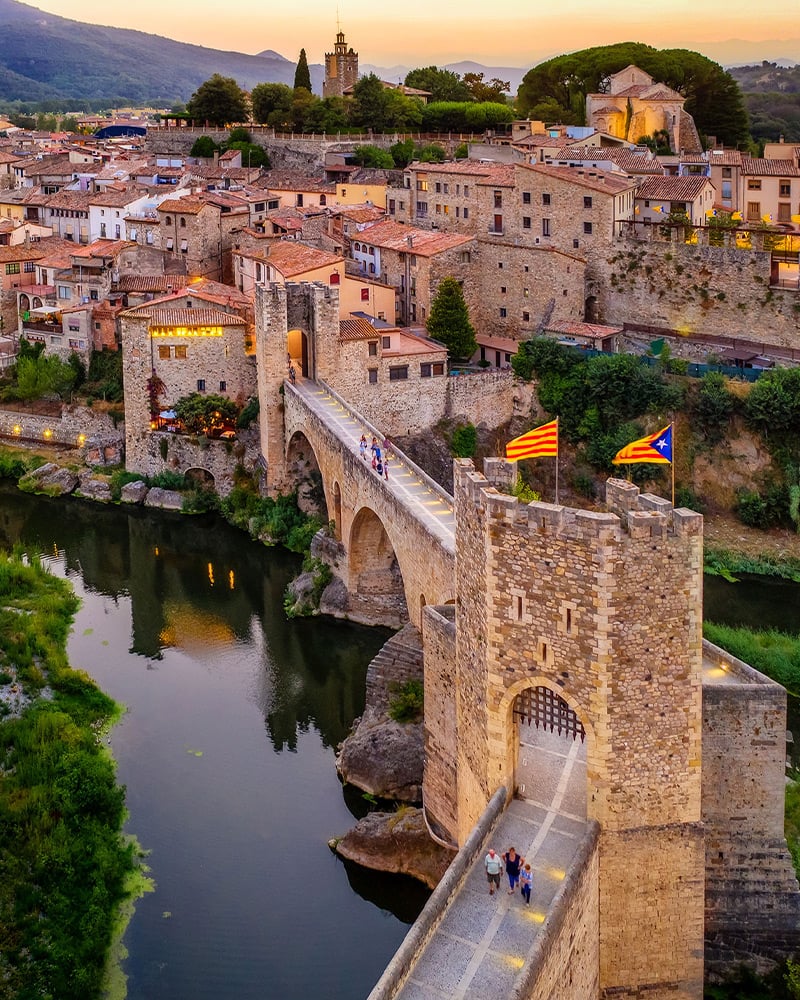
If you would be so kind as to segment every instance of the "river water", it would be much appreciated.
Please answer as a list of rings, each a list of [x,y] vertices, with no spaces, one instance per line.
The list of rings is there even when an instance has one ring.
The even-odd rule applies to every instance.
[[[127,786],[128,825],[146,850],[157,890],[139,901],[124,940],[130,956],[124,963],[130,1000],[297,1000],[313,997],[353,1000],[367,995],[427,898],[427,891],[410,879],[373,873],[342,863],[328,850],[327,839],[345,832],[364,808],[363,800],[341,787],[334,770],[334,750],[363,708],[366,667],[389,633],[323,619],[286,620],[282,608],[283,589],[298,569],[298,557],[257,545],[221,521],[28,496],[0,482],[0,548],[22,541],[27,551],[40,551],[56,574],[67,576],[83,601],[67,648],[72,666],[84,669],[129,711],[110,736],[120,781]]]

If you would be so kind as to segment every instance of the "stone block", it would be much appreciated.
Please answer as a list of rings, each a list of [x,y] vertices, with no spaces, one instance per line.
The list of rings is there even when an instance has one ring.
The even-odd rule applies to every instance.
[[[121,490],[121,503],[140,504],[144,503],[148,493],[148,488],[145,482],[141,480],[125,484]]]

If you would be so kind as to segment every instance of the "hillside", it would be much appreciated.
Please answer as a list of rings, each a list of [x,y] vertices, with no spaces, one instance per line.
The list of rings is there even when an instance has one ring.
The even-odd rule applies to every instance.
[[[764,61],[759,64],[731,68],[729,72],[739,84],[744,93],[745,104],[750,117],[750,130],[754,138],[776,141],[782,134],[787,142],[800,142],[800,65],[785,67],[772,62]]]
[[[253,56],[187,44],[139,31],[91,25],[49,14],[15,0],[0,0],[0,99],[10,101],[68,100],[81,101],[105,101],[109,104],[144,103],[166,106],[188,99],[200,84],[216,72],[233,78],[246,90],[261,82],[293,83],[295,64],[272,51]],[[312,79],[321,77],[321,67],[312,67]]]

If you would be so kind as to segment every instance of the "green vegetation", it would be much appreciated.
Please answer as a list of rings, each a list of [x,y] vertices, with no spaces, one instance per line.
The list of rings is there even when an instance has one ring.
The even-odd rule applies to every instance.
[[[283,600],[284,610],[288,618],[304,617],[318,613],[323,592],[333,578],[333,573],[331,567],[323,561],[313,557],[308,552],[304,558],[302,568],[303,573],[312,573],[311,588],[299,602],[291,584],[287,587]]]
[[[800,559],[787,556],[780,557],[764,554],[753,557],[725,549],[710,548],[705,549],[705,564],[704,571],[712,575],[726,576],[745,573],[776,577],[800,582]]]
[[[259,401],[257,396],[253,396],[247,402],[237,418],[236,425],[237,429],[247,429],[258,417],[260,406]]]
[[[90,400],[100,399],[111,402],[122,403],[123,397],[122,352],[104,349],[100,351],[92,351],[86,380],[82,387],[83,394]]]
[[[45,463],[45,459],[41,456],[28,453],[0,447],[0,478],[9,478],[17,480]]]
[[[706,638],[763,673],[772,678],[794,693],[800,693],[800,635],[791,635],[774,629],[757,631],[747,628],[704,622],[703,631]]]
[[[710,984],[705,987],[704,994],[705,1000],[798,1000],[800,993],[797,982],[797,966],[790,962],[779,967],[765,977],[761,977],[746,966],[742,966],[721,984]]]
[[[390,691],[391,697],[389,705],[388,714],[394,721],[402,723],[411,723],[420,721],[423,717],[424,707],[424,697],[423,684],[421,680],[410,680],[404,683],[394,683],[390,685]]]
[[[294,77],[294,90],[302,88],[310,93],[312,90],[311,78],[305,49],[301,47],[299,58]]]
[[[77,356],[73,354],[68,361],[62,361],[58,355],[45,355],[43,343],[32,344],[23,337],[20,341],[20,348],[16,363],[13,367],[11,377],[3,386],[0,398],[28,402],[46,397],[57,397],[63,400],[71,396],[72,392],[81,382],[84,376],[83,367]]]
[[[354,163],[365,167],[385,169],[391,169],[396,165],[391,152],[374,145],[368,144],[358,147],[354,152],[352,158]]]
[[[404,81],[406,86],[426,91],[431,94],[430,101],[435,102],[447,101],[454,102],[466,102],[471,100],[471,92],[458,73],[433,66],[414,69],[407,73]]]
[[[267,544],[282,544],[291,551],[304,553],[308,551],[312,539],[323,523],[318,517],[305,514],[297,507],[297,493],[274,498],[260,496],[256,484],[243,471],[239,470],[234,488],[228,496],[220,500],[220,512],[233,525],[247,531]]]
[[[456,359],[469,359],[477,349],[474,326],[470,323],[469,312],[461,285],[454,277],[449,276],[442,279],[431,305],[426,327],[430,336],[444,345],[447,349],[450,357]]]
[[[245,96],[235,79],[216,73],[200,85],[187,103],[186,113],[190,119],[222,127],[228,123],[247,121],[249,115]]]
[[[24,563],[21,553],[0,554],[0,663],[4,674],[13,674],[32,702],[19,717],[7,717],[0,725],[0,996],[9,998],[57,997],[61,1000],[88,1000],[100,996],[115,916],[128,891],[137,863],[135,846],[119,833],[124,817],[124,789],[116,785],[113,762],[101,746],[99,735],[118,710],[84,673],[70,670],[65,653],[66,636],[78,602],[67,583],[48,574],[36,558]],[[52,698],[37,697],[47,685]]]
[[[174,406],[175,413],[189,433],[207,435],[222,429],[235,426],[240,411],[236,403],[227,397],[212,393],[208,394],[195,392],[178,400]]]
[[[765,61],[757,65],[734,67],[729,71],[744,92],[745,103],[750,117],[750,132],[756,142],[776,141],[783,135],[787,143],[800,143],[800,66],[786,67]]]
[[[451,452],[455,457],[464,458],[470,458],[474,457],[477,446],[477,428],[471,423],[459,425],[453,430],[450,443]]]
[[[747,114],[740,89],[733,77],[714,62],[698,53],[683,49],[657,49],[641,43],[626,42],[613,45],[595,47],[556,57],[536,66],[525,75],[518,93],[518,109],[524,115],[545,103],[552,111],[546,118],[553,120],[561,117],[554,112],[562,109],[583,124],[585,120],[585,99],[587,94],[601,92],[609,77],[632,63],[686,97],[685,110],[693,116],[700,135],[714,135],[723,143],[734,147],[749,140]]]

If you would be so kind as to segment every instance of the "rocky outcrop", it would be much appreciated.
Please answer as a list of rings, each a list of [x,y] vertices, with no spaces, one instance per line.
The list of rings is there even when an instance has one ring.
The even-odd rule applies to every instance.
[[[367,674],[367,704],[363,716],[341,746],[337,761],[337,768],[343,781],[350,783],[379,798],[411,802],[421,802],[424,749],[423,722],[400,723],[390,719],[389,712],[394,687],[410,680],[423,680],[423,663],[420,632],[409,623],[385,644],[370,664]]]
[[[125,484],[121,490],[121,502],[132,504],[143,504],[148,494],[148,488],[145,482],[141,480]]]
[[[455,855],[435,842],[429,837],[421,808],[403,807],[394,813],[374,812],[361,819],[354,828],[339,840],[330,844],[338,855],[361,865],[377,870],[409,875],[422,881],[430,888],[435,888]]]
[[[98,479],[91,473],[85,473],[80,476],[76,494],[82,497],[100,502],[108,503],[112,501],[112,497],[110,485],[108,481],[104,479]]]
[[[50,496],[59,496],[72,493],[78,485],[78,476],[73,472],[54,463],[46,463],[23,477],[18,485],[21,490],[31,493],[41,493]]]
[[[152,487],[148,492],[144,502],[145,507],[155,507],[164,509],[181,511],[183,504],[183,496],[179,492],[162,489],[157,487]]]

